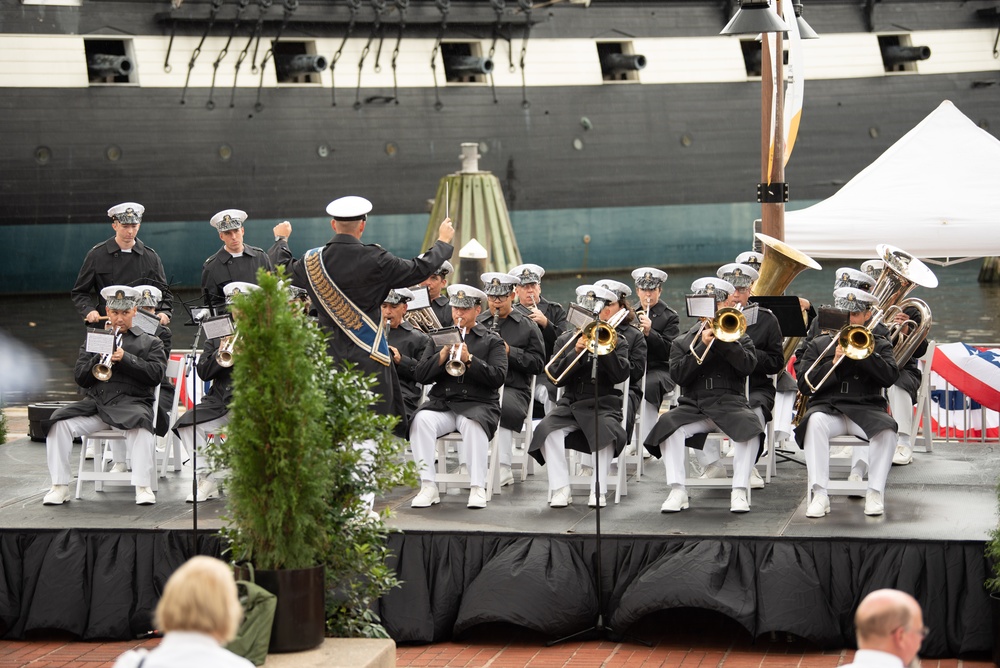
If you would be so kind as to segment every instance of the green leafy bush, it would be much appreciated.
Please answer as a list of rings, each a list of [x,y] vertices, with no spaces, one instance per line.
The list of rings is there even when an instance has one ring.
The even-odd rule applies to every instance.
[[[8,425],[4,407],[0,404],[0,444],[5,443],[7,439]]]
[[[990,574],[985,583],[988,590],[996,594],[1000,594],[1000,484],[996,487],[998,503],[998,525],[991,531],[989,540],[986,545],[986,549],[985,553],[991,570]]]

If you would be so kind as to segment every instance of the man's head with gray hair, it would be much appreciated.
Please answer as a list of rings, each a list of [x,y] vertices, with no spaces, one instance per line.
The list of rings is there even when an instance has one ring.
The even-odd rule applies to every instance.
[[[904,665],[910,664],[917,655],[919,649],[928,630],[924,627],[922,611],[918,602],[909,594],[894,589],[882,589],[871,592],[861,601],[856,612],[854,621],[857,642],[859,650],[873,650],[889,653],[901,659]]]

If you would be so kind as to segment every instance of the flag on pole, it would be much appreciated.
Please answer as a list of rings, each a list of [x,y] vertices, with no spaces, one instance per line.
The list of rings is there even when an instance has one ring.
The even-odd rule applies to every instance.
[[[791,0],[781,0],[782,13],[789,28],[787,35],[788,43],[788,63],[784,71],[788,83],[785,93],[783,114],[785,144],[784,165],[788,163],[794,146],[801,118],[804,95],[804,59],[802,51],[802,43],[797,22]]]
[[[769,186],[771,182],[771,177],[774,159],[775,145],[777,86],[782,84],[777,81],[777,58],[783,56],[776,53],[776,40],[771,38],[767,32],[761,34],[762,59],[770,69],[771,92],[770,116],[768,120],[769,136],[769,147],[766,173],[766,181]],[[769,5],[768,11],[772,11]]]

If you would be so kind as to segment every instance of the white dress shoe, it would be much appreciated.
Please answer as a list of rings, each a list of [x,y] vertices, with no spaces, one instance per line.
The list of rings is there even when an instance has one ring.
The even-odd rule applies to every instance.
[[[588,506],[592,508],[597,507],[598,499],[596,495],[592,492],[589,497],[588,502]],[[607,506],[606,494],[600,494],[599,498],[600,504],[602,508]]]
[[[511,485],[514,481],[514,477],[510,466],[505,466],[501,465],[499,472],[499,476],[500,486],[503,487]]]
[[[467,507],[476,509],[485,508],[487,505],[488,498],[485,489],[481,487],[474,487],[471,488],[468,500]]]
[[[95,455],[95,450],[94,445],[92,441],[88,441],[88,444],[85,453],[85,459],[90,460],[94,459]]]
[[[125,462],[115,462],[111,468],[109,473],[127,473],[128,471],[127,466]]]
[[[911,463],[913,458],[913,454],[912,447],[899,443],[896,447],[892,462],[893,465],[907,465]]]
[[[685,489],[676,488],[672,489],[664,503],[662,504],[660,509],[662,513],[675,512],[689,508],[689,501],[687,493]]]
[[[438,489],[436,484],[429,482],[423,482],[420,491],[411,502],[411,508],[425,508],[435,504],[440,504],[440,499]]]
[[[765,482],[759,473],[756,467],[752,467],[750,475],[750,485],[751,489],[761,489],[765,487]]]
[[[864,514],[870,516],[881,516],[884,512],[884,505],[882,495],[879,491],[869,489],[866,494]]]
[[[135,501],[136,505],[152,505],[156,503],[156,498],[150,487],[136,487]]]
[[[704,471],[700,477],[704,479],[723,479],[728,477],[728,476],[725,466],[717,462],[713,462],[706,467],[705,467]]]
[[[863,483],[863,476],[859,473],[852,471],[849,475],[847,479],[848,482]],[[848,494],[849,498],[862,498],[862,494]]]
[[[740,488],[731,490],[731,512],[736,513],[744,513],[749,512],[750,508],[747,498],[747,490]]]
[[[579,475],[582,477],[588,477],[593,475],[593,469],[591,466],[581,465],[579,471]]]
[[[636,445],[633,443],[629,443],[624,449],[622,453],[623,456],[631,456],[635,455],[636,449]]]
[[[200,480],[198,484],[197,491],[198,503],[217,498],[221,494],[218,485],[214,479],[210,477],[205,477]],[[194,498],[193,494],[189,493],[186,499],[186,503],[194,503]]]
[[[813,499],[810,503],[806,512],[806,516],[812,518],[819,518],[823,517],[830,512],[830,506],[828,493],[823,492],[819,492],[813,494]]]
[[[43,497],[43,505],[61,505],[70,501],[71,497],[68,485],[52,485],[50,491]]]
[[[558,489],[553,492],[549,504],[551,508],[560,508],[565,507],[573,502],[571,493],[571,489],[568,485]]]

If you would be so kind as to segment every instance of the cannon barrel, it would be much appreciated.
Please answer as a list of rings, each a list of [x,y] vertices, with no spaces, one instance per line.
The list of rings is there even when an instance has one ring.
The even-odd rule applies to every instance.
[[[448,71],[456,75],[475,75],[490,74],[493,70],[493,61],[487,57],[483,57],[467,55],[456,55],[445,57],[445,64]]]
[[[896,65],[902,63],[928,59],[931,55],[931,51],[930,47],[924,46],[906,46],[892,45],[884,48],[883,52],[883,56],[886,62],[890,65]]]
[[[297,54],[293,55],[281,54],[275,54],[275,66],[279,75],[287,77],[323,72],[327,67],[327,59],[321,55]]]
[[[618,53],[606,54],[601,58],[602,66],[606,69],[614,71],[634,71],[644,69],[647,63],[645,55],[633,55]]]
[[[133,64],[127,56],[106,54],[93,54],[88,59],[88,68],[99,76],[128,76],[131,72],[133,68]]]

